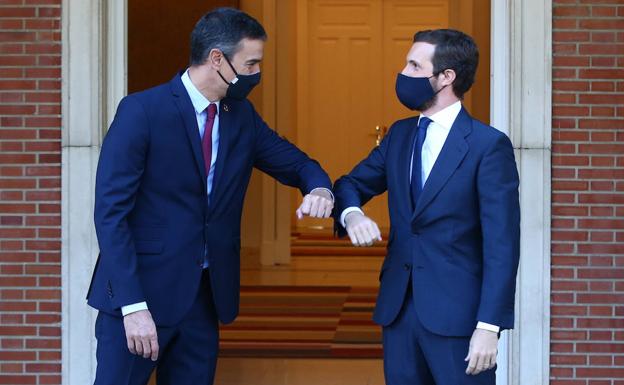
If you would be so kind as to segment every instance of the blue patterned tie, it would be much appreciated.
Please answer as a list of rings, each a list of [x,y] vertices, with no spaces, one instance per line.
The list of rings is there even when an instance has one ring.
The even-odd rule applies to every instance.
[[[415,208],[423,186],[422,175],[422,149],[426,136],[427,128],[432,121],[431,119],[421,115],[418,124],[416,141],[414,147],[412,158],[411,189],[413,208]]]

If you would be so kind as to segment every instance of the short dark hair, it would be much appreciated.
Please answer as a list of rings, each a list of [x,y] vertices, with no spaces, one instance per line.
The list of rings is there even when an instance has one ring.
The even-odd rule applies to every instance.
[[[244,38],[255,40],[266,40],[267,36],[265,31],[261,24],[255,19],[249,15],[239,10],[232,8],[217,8],[204,15],[196,24],[191,34],[190,65],[202,65],[207,59],[209,54],[212,49],[219,49],[224,55],[230,59],[240,48],[239,44]]]
[[[463,32],[451,29],[438,29],[434,30],[426,30],[417,32],[414,36],[413,42],[424,42],[436,46],[432,60],[433,68],[433,74],[437,75],[447,69],[453,69],[456,74],[456,78],[453,84],[453,90],[456,96],[460,98],[470,89],[474,81],[479,58],[478,48],[473,39]]]

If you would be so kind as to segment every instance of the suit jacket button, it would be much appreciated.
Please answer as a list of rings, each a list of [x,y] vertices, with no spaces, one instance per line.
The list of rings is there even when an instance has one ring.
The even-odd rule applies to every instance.
[[[404,268],[407,272],[408,271],[411,269],[411,264],[407,263],[404,264]]]

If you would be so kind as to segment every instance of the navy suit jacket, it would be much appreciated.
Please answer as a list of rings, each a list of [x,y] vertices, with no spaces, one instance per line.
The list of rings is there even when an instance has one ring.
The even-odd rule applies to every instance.
[[[388,251],[380,272],[380,287],[373,320],[382,325],[390,325],[400,312],[411,275],[416,310],[424,326],[436,334],[451,336],[470,336],[479,320],[508,329],[513,327],[516,277],[519,258],[519,230],[520,216],[518,192],[519,181],[511,143],[506,135],[474,119],[462,108],[436,161],[415,207],[411,203],[409,170],[418,117],[397,121],[380,145],[350,172],[335,183],[336,217],[349,206],[361,207],[373,197],[387,190],[391,229],[388,242]],[[345,229],[337,223],[339,234],[344,235]]]
[[[119,316],[121,306],[146,301],[157,326],[173,325],[181,319],[195,300],[200,281],[205,249],[208,257],[213,297],[218,317],[223,324],[233,321],[238,314],[240,278],[240,225],[244,196],[254,166],[285,184],[298,187],[304,194],[318,187],[331,188],[331,181],[319,164],[268,128],[248,100],[239,101],[227,98],[220,102],[219,121],[220,139],[212,192],[208,200],[205,171],[199,132],[194,108],[178,74],[168,83],[125,97],[120,104],[113,122],[103,142],[97,171],[95,199],[95,224],[100,250],[88,295],[88,304],[102,311]]]

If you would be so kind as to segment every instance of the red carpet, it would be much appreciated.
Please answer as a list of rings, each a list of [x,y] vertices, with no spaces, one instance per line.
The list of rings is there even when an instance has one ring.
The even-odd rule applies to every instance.
[[[328,287],[290,286],[246,286],[241,289],[241,305],[240,314],[235,323],[221,327],[221,357],[280,357],[351,358],[378,358],[382,357],[380,328],[371,321],[377,289],[342,286]]]

